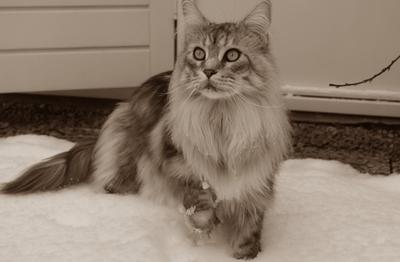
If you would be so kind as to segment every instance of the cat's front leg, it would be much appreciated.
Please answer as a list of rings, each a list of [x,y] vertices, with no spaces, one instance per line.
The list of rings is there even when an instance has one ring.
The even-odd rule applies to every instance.
[[[233,256],[238,259],[252,259],[256,257],[261,250],[261,237],[264,214],[264,208],[255,206],[254,203],[247,203],[232,201],[223,201],[218,207],[217,216],[224,220],[224,224],[227,226],[230,233],[230,238],[233,250]]]
[[[193,229],[201,233],[205,233],[209,234],[215,227],[219,222],[215,212],[216,208],[216,196],[211,188],[204,188],[204,184],[203,186],[197,183],[186,186],[184,193],[183,200],[183,205],[186,211],[186,217],[189,224]]]
[[[261,237],[263,216],[264,216],[263,212],[260,212],[256,214],[249,215],[245,222],[240,226],[242,227],[237,227],[234,233],[232,241],[234,253],[234,257],[238,259],[252,259],[256,257],[261,250]],[[238,224],[238,220],[236,223]]]

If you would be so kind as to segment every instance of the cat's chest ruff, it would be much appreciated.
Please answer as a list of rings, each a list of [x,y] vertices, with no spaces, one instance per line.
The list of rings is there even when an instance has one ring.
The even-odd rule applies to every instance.
[[[227,169],[222,175],[220,172],[212,173],[216,170],[209,170],[209,173],[205,173],[202,177],[202,181],[209,185],[215,192],[218,201],[229,200],[240,200],[244,197],[248,197],[252,195],[261,195],[271,189],[268,181],[272,178],[268,176],[272,174],[270,165],[268,161],[255,161],[251,167],[244,167],[240,169]]]
[[[222,116],[218,120],[210,121],[204,121],[203,125],[199,124],[199,129],[195,126],[191,127],[191,132],[187,132],[185,136],[181,140],[181,147],[187,157],[192,160],[193,157],[197,158],[201,158],[212,163],[221,169],[226,169],[230,168],[235,169],[237,165],[241,163],[246,158],[251,157],[252,154],[257,152],[256,148],[263,142],[262,135],[262,126],[258,123],[254,124],[250,122],[243,121],[239,124]]]
[[[213,126],[209,125],[208,127],[203,126],[203,129],[200,133],[192,132],[192,135],[186,137],[182,139],[181,147],[183,152],[187,159],[191,162],[199,161],[201,160],[207,162],[208,165],[213,165],[217,168],[222,170],[226,170],[230,165],[231,160],[233,156],[230,148],[232,145],[232,136],[228,132],[224,132],[224,128],[222,126]]]

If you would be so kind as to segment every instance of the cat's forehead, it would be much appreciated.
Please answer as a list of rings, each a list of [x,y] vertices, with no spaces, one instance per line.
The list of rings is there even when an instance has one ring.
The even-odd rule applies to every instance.
[[[233,45],[237,45],[240,39],[241,29],[238,24],[231,23],[227,23],[217,24],[212,23],[205,26],[198,28],[199,32],[194,32],[192,42],[197,42],[203,46],[208,47],[220,48],[226,46]]]
[[[218,50],[223,50],[232,47],[241,49],[241,51],[247,50],[247,52],[256,52],[262,54],[268,51],[268,43],[265,42],[264,38],[251,30],[243,23],[209,23],[209,24],[193,28],[187,31],[186,39],[185,42],[188,47],[202,46],[214,53],[218,53]]]
[[[227,45],[237,44],[238,41],[239,27],[237,24],[231,23],[224,23],[222,24],[210,24],[202,29],[206,32],[203,36],[203,41],[206,46],[211,46],[209,45],[221,47]]]

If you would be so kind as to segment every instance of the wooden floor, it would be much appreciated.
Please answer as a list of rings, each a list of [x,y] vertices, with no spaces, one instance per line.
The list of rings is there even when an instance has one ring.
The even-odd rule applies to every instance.
[[[393,173],[400,173],[400,119],[385,119],[348,116],[338,116],[292,112],[291,117],[294,130],[293,137],[294,149],[291,158],[317,158],[342,161],[349,164],[363,172],[386,175]],[[118,100],[62,97],[30,95],[0,95],[0,137],[29,133],[49,135],[73,141],[80,141],[90,138],[96,137],[107,116],[113,109]]]

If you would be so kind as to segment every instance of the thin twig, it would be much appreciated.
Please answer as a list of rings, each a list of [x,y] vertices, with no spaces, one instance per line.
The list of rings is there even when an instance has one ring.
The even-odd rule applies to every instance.
[[[353,83],[337,84],[329,84],[329,86],[335,87],[337,88],[349,86],[355,86],[370,82],[374,81],[373,80],[387,71],[389,71],[393,65],[394,64],[400,59],[400,55],[395,59],[387,66],[380,71],[380,72],[369,78],[358,82]]]

